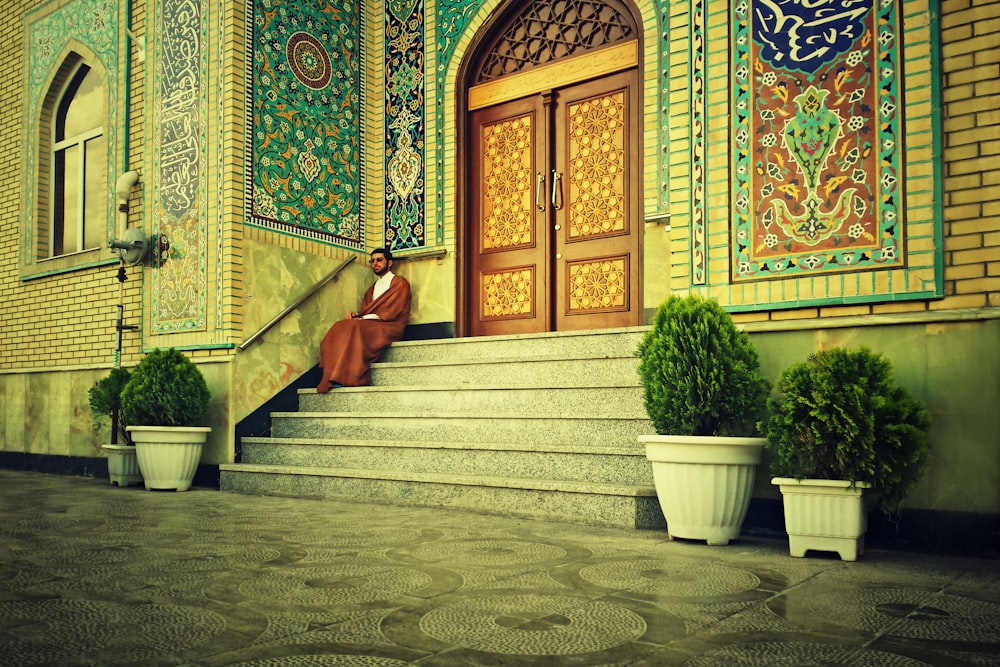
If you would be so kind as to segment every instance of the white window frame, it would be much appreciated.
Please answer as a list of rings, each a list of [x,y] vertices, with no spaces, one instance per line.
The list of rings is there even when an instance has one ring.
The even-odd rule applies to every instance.
[[[83,68],[87,69],[84,78],[92,73],[94,69],[81,58],[66,76],[59,93],[54,101],[51,120],[43,130],[50,133],[50,138],[48,186],[52,195],[48,208],[48,254],[44,259],[54,259],[99,249],[100,245],[89,247],[85,245],[87,218],[86,213],[87,193],[87,176],[94,172],[87,169],[87,143],[94,139],[106,136],[105,125],[101,125],[86,131],[56,141],[55,136],[60,114],[72,104],[72,100],[67,101],[66,96]],[[58,205],[54,197],[59,177],[57,173],[57,154],[78,145],[80,149],[78,173],[75,175],[77,199],[74,207],[63,207],[75,211],[75,220],[66,219],[64,211],[61,229],[56,226],[56,216]],[[74,229],[76,241],[73,249],[55,254],[58,233],[66,238],[66,227],[71,225]],[[63,173],[62,178],[68,182],[75,174]],[[106,221],[102,224],[92,221],[91,224],[98,224],[100,229],[106,228]],[[108,93],[105,89],[105,100]]]

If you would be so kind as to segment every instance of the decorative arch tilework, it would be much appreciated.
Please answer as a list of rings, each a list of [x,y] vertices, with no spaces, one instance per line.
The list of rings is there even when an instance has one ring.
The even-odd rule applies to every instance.
[[[119,3],[115,0],[80,0],[64,3],[52,0],[25,15],[25,51],[24,55],[25,109],[22,139],[24,166],[22,170],[22,189],[25,199],[25,220],[33,220],[37,217],[35,196],[38,118],[51,74],[61,64],[56,60],[66,55],[66,48],[74,41],[86,45],[102,63],[108,79],[109,127],[106,133],[109,165],[118,165],[119,137],[125,132],[121,126],[124,110],[120,109],[122,96],[118,57],[119,49]],[[22,265],[34,264],[36,243],[34,225],[25,225],[21,243]],[[108,236],[112,235],[116,218],[114,212],[114,178],[109,178],[108,203]]]
[[[903,96],[900,85],[902,49],[898,1],[888,0],[783,0],[776,2],[741,0],[734,8],[734,89],[732,278],[733,282],[903,266],[906,222],[904,214]]]
[[[439,43],[439,77],[442,77],[447,68],[445,66],[450,60],[455,51],[459,40],[469,20],[475,15],[485,0],[438,0],[437,5],[437,31]],[[439,89],[443,89],[443,85],[439,85]]]
[[[441,204],[444,197],[444,183],[448,180],[446,176],[446,162],[453,158],[455,151],[444,143],[447,114],[444,109],[455,109],[453,94],[455,90],[454,82],[448,86],[448,74],[451,69],[452,59],[463,40],[467,48],[470,37],[465,35],[467,26],[479,14],[480,9],[487,0],[438,0],[435,5],[435,28],[437,40],[436,79],[436,90],[439,97],[450,97],[443,104],[439,102],[435,116],[436,142],[436,150],[438,154],[434,179],[437,184],[437,229],[436,240],[440,245],[444,240],[445,207]]]
[[[422,0],[387,0],[385,4],[385,200],[385,222],[384,231],[386,244],[395,251],[426,247],[425,208],[425,140],[424,5]]]
[[[442,242],[444,224],[448,209],[441,201],[447,195],[454,196],[454,190],[446,187],[455,180],[449,169],[456,169],[454,144],[456,120],[454,116],[455,96],[465,92],[457,89],[458,67],[471,45],[474,35],[485,23],[491,13],[503,4],[503,0],[437,0],[432,6],[437,52],[434,71],[435,90],[439,99],[434,120],[434,139],[438,157],[432,177],[436,183],[438,243]],[[632,4],[637,11],[642,23],[640,30],[644,33],[645,51],[659,53],[655,67],[647,58],[646,71],[661,71],[662,81],[653,87],[660,96],[659,109],[651,113],[647,109],[644,121],[645,132],[662,140],[662,151],[651,147],[646,150],[656,153],[644,178],[647,183],[655,181],[662,202],[653,207],[665,206],[669,200],[667,159],[670,116],[668,100],[670,73],[668,69],[670,5],[666,0],[633,0]],[[657,35],[662,40],[657,47]]]
[[[288,0],[247,0],[248,20],[248,153],[246,181],[248,224],[355,250],[365,249],[361,179],[361,73],[364,60],[360,28],[361,18],[358,0],[333,0],[305,3]]]

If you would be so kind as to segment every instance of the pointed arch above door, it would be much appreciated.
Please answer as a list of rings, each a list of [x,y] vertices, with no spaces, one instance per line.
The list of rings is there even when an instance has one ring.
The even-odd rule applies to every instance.
[[[462,204],[459,225],[465,259],[459,272],[461,328],[468,336],[630,326],[641,324],[641,78],[639,70],[640,35],[634,15],[623,2],[586,0],[554,4],[538,0],[494,16],[467,58],[462,85],[465,99],[457,177]]]

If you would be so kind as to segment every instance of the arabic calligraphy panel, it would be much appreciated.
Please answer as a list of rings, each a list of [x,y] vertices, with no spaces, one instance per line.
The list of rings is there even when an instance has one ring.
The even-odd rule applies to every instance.
[[[162,3],[156,19],[158,39],[155,69],[152,163],[155,167],[153,187],[153,208],[157,226],[156,233],[167,240],[169,247],[164,265],[153,274],[151,296],[153,333],[168,333],[201,330],[206,327],[206,305],[207,255],[206,251],[204,153],[204,100],[203,47],[205,43],[203,8],[199,0],[179,0],[173,3]]]

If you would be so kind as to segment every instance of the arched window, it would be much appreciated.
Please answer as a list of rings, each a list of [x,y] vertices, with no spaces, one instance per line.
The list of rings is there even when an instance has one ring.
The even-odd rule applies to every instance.
[[[54,258],[99,248],[105,243],[109,226],[108,101],[108,78],[99,63],[92,63],[75,53],[71,53],[60,68],[50,87],[43,110],[40,127],[38,220],[37,259]]]

